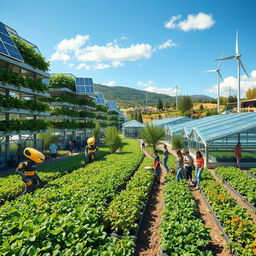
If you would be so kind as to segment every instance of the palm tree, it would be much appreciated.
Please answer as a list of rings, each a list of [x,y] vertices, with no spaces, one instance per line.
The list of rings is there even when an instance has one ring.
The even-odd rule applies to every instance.
[[[165,131],[164,128],[155,126],[153,125],[147,124],[145,128],[143,128],[140,135],[148,145],[152,146],[155,151],[156,147],[160,140],[164,139],[165,135]]]

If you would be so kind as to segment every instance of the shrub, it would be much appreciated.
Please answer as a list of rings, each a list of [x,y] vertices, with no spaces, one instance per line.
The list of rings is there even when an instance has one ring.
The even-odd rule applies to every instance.
[[[151,146],[155,149],[157,144],[159,143],[159,141],[163,139],[165,135],[165,131],[164,128],[155,126],[153,125],[147,124],[146,127],[141,130],[141,136],[145,141],[145,142]]]
[[[61,75],[57,75],[51,76],[50,80],[49,87],[54,88],[67,88],[73,91],[76,91],[75,81],[72,77],[59,74]]]
[[[183,148],[184,144],[182,139],[181,137],[176,135],[177,136],[173,136],[172,141],[172,149],[179,149]]]
[[[106,144],[109,148],[111,153],[115,152],[117,150],[122,147],[122,141],[120,136],[116,127],[107,127],[105,131],[105,136]]]

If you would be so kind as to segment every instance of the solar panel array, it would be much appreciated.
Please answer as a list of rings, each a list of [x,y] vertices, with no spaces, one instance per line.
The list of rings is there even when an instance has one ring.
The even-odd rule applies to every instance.
[[[96,104],[105,105],[106,102],[105,101],[104,94],[101,92],[96,92],[97,97],[95,101]]]
[[[108,101],[108,106],[110,111],[111,110],[118,111],[116,104],[116,102],[114,101]]]
[[[5,26],[1,21],[0,24],[0,54],[7,56],[19,61],[24,62],[24,61],[20,53],[12,39],[9,34]]]
[[[76,92],[79,94],[86,94],[93,95],[95,93],[94,89],[93,82],[92,78],[76,78]]]

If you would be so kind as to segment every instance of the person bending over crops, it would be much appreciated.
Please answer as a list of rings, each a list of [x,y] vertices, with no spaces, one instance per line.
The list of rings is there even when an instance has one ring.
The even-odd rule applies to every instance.
[[[43,186],[43,182],[37,174],[36,171],[36,164],[44,162],[45,158],[45,155],[33,148],[25,148],[24,152],[23,153],[26,158],[27,159],[23,162],[19,163],[18,168],[17,166],[16,172],[22,177],[22,181],[26,184],[26,187],[24,192],[22,192],[22,195],[27,193],[34,192],[38,184]]]
[[[201,175],[204,168],[204,159],[200,151],[197,151],[196,154],[196,189],[199,189],[200,181],[202,180]]]
[[[158,184],[160,184],[161,168],[160,163],[160,159],[158,153],[157,149],[156,151],[155,149],[153,157],[154,159],[154,164],[153,169],[154,167],[154,173],[157,185]]]
[[[183,164],[183,158],[182,154],[180,150],[179,150],[175,153],[177,154],[176,167],[176,181],[178,182],[185,177],[184,173]]]

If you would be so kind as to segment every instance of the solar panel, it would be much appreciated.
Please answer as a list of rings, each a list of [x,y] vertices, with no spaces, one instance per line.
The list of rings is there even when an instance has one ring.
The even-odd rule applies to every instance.
[[[2,54],[15,59],[19,61],[24,62],[24,61],[20,53],[12,39],[9,34],[4,24],[0,22],[0,54]]]
[[[94,88],[92,78],[76,78],[76,90],[78,94],[87,94],[92,95],[96,92],[94,92]]]
[[[117,107],[115,102],[113,101],[108,101],[108,104],[109,110],[117,110]]]

